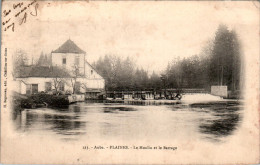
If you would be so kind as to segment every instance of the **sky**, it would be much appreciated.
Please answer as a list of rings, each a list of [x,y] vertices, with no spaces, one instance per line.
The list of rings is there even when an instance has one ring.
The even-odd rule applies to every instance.
[[[4,44],[8,45],[9,50],[21,49],[25,50],[30,57],[37,59],[41,52],[48,53],[62,45],[66,40],[71,39],[82,49],[87,52],[87,60],[92,63],[101,57],[107,54],[124,57],[131,56],[138,66],[150,71],[160,72],[164,70],[169,62],[177,57],[181,58],[199,54],[208,41],[214,39],[215,33],[220,24],[224,24],[236,31],[247,53],[254,53],[249,49],[254,47],[253,43],[258,42],[252,40],[259,30],[259,9],[256,8],[260,5],[252,2],[232,2],[228,1],[224,2],[192,1],[188,2],[176,1],[147,1],[143,2],[133,1],[120,2],[114,1],[99,1],[95,2],[77,1],[79,2],[60,1],[52,2],[44,1],[39,3],[38,13],[36,17],[28,16],[26,22],[21,25],[16,26],[15,32],[8,31],[3,33],[4,40]],[[12,7],[14,1],[5,3],[3,10]],[[33,11],[33,7],[29,10]]]

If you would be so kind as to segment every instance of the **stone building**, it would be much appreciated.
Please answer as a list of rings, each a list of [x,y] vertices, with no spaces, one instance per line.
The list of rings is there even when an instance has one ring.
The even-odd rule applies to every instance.
[[[45,92],[56,90],[66,93],[85,93],[87,98],[92,97],[96,97],[98,93],[103,92],[105,85],[105,81],[95,70],[87,61],[87,57],[86,52],[79,48],[73,41],[69,39],[57,49],[51,52],[51,62],[49,66],[25,66],[21,67],[20,72],[16,74],[15,79],[16,83],[18,87],[17,92],[24,94],[31,94],[40,92],[44,91]]]

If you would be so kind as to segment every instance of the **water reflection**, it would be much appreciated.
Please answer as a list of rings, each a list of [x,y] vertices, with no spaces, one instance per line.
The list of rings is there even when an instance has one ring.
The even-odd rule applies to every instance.
[[[241,123],[242,116],[239,111],[241,110],[241,107],[238,102],[216,102],[218,103],[211,102],[213,103],[199,104],[194,104],[190,106],[192,107],[196,107],[205,108],[209,109],[212,114],[212,117],[202,121],[199,127],[200,132],[207,135],[206,137],[212,140],[217,141],[222,137],[229,136],[227,135],[232,135],[239,125],[240,121]]]
[[[137,109],[130,107],[104,107],[103,109],[104,113],[116,113],[118,111],[136,111]]]
[[[16,120],[17,129],[23,132],[37,132],[45,130],[53,132],[57,134],[68,135],[78,135],[83,134],[86,132],[82,131],[86,126],[86,121],[84,121],[80,120],[81,116],[81,107],[76,105],[72,105],[67,108],[59,109],[52,109],[46,108],[40,109],[26,110],[22,111],[19,115],[18,113],[15,122]]]
[[[24,110],[20,113],[16,113],[13,118],[17,131],[29,134],[51,136],[55,138],[70,140],[72,139],[76,140],[79,138],[110,138],[137,139],[153,138],[158,139],[191,138],[196,138],[202,140],[209,140],[213,142],[224,141],[223,138],[235,135],[235,130],[239,129],[239,126],[242,121],[243,112],[239,103],[235,101],[228,101],[191,104],[183,104],[180,102],[169,102],[165,103],[159,102],[158,105],[155,101],[131,102],[124,101],[115,103],[109,102],[84,102],[71,105],[66,108],[59,109],[45,108],[28,110]]]

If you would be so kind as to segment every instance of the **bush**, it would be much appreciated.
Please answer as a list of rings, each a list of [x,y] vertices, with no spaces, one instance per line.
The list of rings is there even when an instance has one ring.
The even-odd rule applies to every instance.
[[[46,105],[46,104],[50,106],[56,107],[60,107],[65,106],[69,104],[68,96],[64,95],[58,95],[60,96],[46,94],[44,93],[40,93],[29,96],[27,99],[25,99],[21,100],[21,107],[24,108],[33,108],[40,105]]]
[[[59,96],[53,96],[48,104],[53,105],[51,106],[56,106],[60,107],[66,105],[70,104],[69,103],[68,96],[61,95]]]
[[[34,102],[35,101],[29,98],[27,99],[22,99],[21,102],[21,108],[35,108],[36,107],[36,103]]]

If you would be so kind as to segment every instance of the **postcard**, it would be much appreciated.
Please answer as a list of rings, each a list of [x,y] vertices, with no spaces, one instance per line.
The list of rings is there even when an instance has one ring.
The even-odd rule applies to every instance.
[[[116,1],[76,1],[4,0],[2,3],[1,24],[1,149],[0,160],[2,164],[259,164],[259,159],[259,21],[259,1]]]

